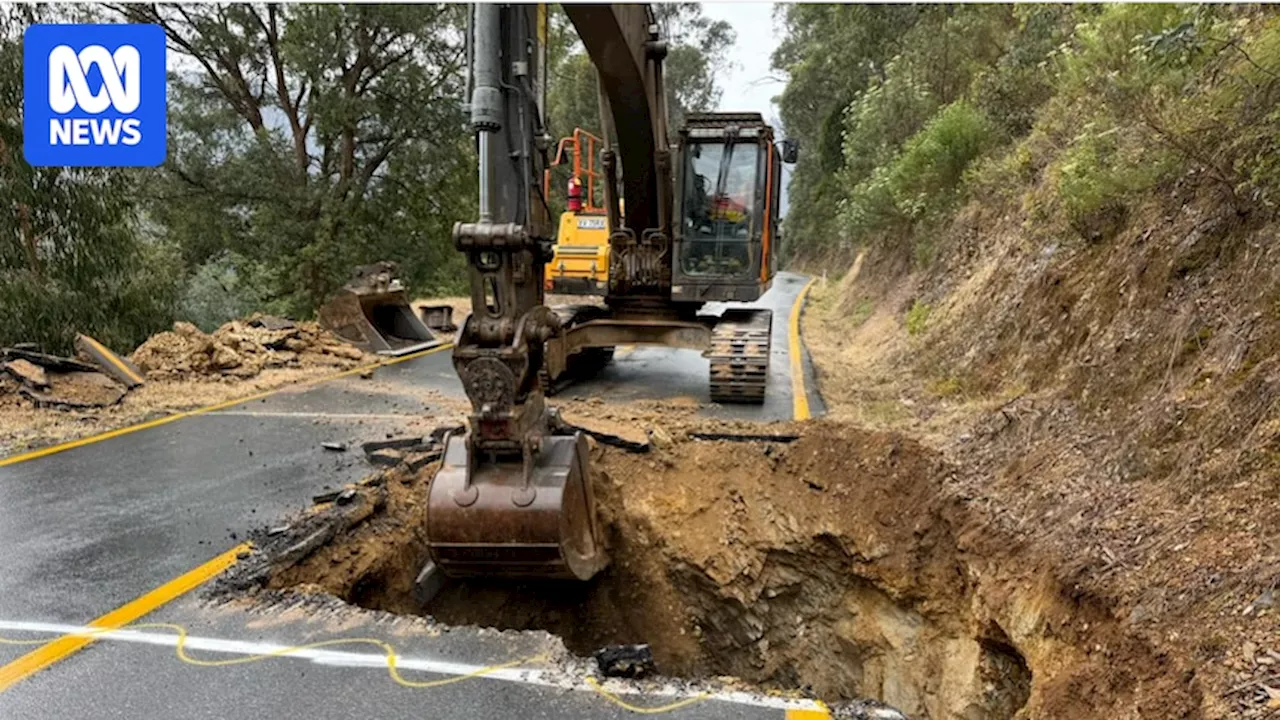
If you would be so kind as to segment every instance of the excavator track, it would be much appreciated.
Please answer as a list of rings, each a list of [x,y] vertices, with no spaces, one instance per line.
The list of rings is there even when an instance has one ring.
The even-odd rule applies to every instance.
[[[710,396],[713,402],[722,403],[760,404],[764,403],[771,346],[772,324],[772,312],[768,310],[735,309],[726,311],[714,328],[710,348],[703,354],[710,359]]]

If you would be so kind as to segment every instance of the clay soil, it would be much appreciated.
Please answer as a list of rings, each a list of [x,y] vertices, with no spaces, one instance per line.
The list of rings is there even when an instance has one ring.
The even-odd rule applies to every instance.
[[[411,596],[412,579],[425,560],[425,491],[434,467],[389,483],[382,509],[300,562],[276,568],[268,587],[329,593],[370,608],[429,616],[447,623],[552,631],[579,655],[613,643],[652,643],[662,673],[685,676],[730,675],[767,686],[811,691],[829,700],[875,697],[915,717],[952,718],[1192,716],[1201,700],[1175,663],[1144,640],[1130,635],[1099,600],[1060,580],[1058,563],[989,526],[981,514],[944,490],[955,470],[938,454],[901,435],[825,421],[772,428],[802,435],[795,443],[687,440],[688,430],[728,431],[725,425],[691,421],[646,455],[593,446],[594,484],[613,564],[593,584],[452,584],[424,608]]]

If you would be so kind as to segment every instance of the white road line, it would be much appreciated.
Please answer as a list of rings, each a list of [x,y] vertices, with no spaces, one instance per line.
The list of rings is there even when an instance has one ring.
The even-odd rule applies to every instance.
[[[520,667],[485,670],[488,666],[437,659],[402,656],[397,653],[395,664],[398,670],[411,670],[446,676],[478,675],[474,680],[496,680],[563,689],[596,692],[583,678],[572,677],[562,672]],[[720,691],[673,682],[657,685],[634,683],[616,679],[607,679],[599,683],[602,688],[613,694],[669,699],[680,699],[706,695],[708,700],[784,710],[819,710],[823,706],[812,700],[777,697],[739,691]],[[106,630],[92,627],[55,623],[0,620],[0,630],[61,635],[86,635],[105,642],[114,641],[176,648],[179,641],[177,634],[126,629]],[[302,659],[326,666],[387,669],[386,656],[378,653],[364,653],[311,648],[293,651],[279,657]],[[187,635],[183,645],[185,649],[237,655],[265,655],[281,652],[292,646],[288,645]]]
[[[229,416],[234,417],[322,419],[384,419],[403,420],[420,419],[426,416],[425,412],[421,415],[409,414],[337,413],[315,412],[281,412],[259,411],[216,411],[203,414],[207,417]]]

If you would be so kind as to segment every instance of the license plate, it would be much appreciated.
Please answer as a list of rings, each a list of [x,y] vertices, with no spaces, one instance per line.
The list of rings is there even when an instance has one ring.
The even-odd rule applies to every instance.
[[[606,225],[606,218],[600,217],[579,217],[577,220],[577,227],[580,229],[605,229]]]

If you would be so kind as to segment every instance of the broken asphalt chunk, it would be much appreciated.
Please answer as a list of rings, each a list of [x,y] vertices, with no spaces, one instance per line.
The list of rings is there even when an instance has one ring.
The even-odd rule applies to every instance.
[[[248,324],[253,327],[259,327],[271,331],[276,331],[296,328],[296,324],[290,319],[272,315],[260,315],[251,319]]]
[[[418,447],[428,443],[422,436],[417,437],[407,437],[376,441],[371,441],[363,443],[361,447],[364,453],[369,454],[379,450],[390,449],[396,449],[400,450]]]
[[[464,425],[450,425],[448,426],[441,426],[437,427],[431,431],[430,436],[431,440],[437,444],[443,444],[446,435],[455,434],[459,434],[466,431]]]
[[[143,385],[145,381],[141,371],[127,359],[115,353],[98,341],[91,337],[83,334],[77,334],[73,343],[80,356],[90,358],[101,371],[130,389]]]
[[[415,472],[430,463],[439,460],[443,454],[442,450],[437,449],[424,453],[420,453],[409,455],[405,461],[405,464],[410,472]]]
[[[382,466],[391,467],[397,465],[405,459],[405,453],[399,450],[392,448],[383,448],[366,453],[366,458],[373,464]]]
[[[3,364],[3,370],[19,381],[33,388],[44,389],[49,387],[49,381],[45,369],[27,360],[21,359],[14,359]]]
[[[747,442],[791,443],[799,439],[799,434],[762,434],[711,432],[688,432],[688,438],[698,440],[715,440]]]
[[[97,372],[98,368],[92,364],[69,358],[52,355],[18,347],[11,347],[7,348],[0,348],[0,358],[7,359],[21,359],[26,360],[47,370],[58,372]]]
[[[312,496],[312,501],[317,504],[320,504],[334,502],[342,494],[343,490],[335,490],[318,494]]]

